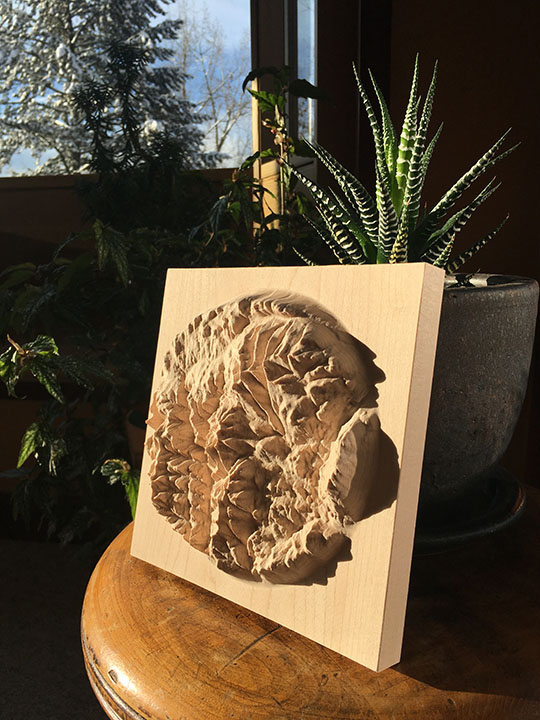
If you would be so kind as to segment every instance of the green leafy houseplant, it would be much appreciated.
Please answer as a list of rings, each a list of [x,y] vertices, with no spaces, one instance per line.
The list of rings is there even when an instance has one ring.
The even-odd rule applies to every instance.
[[[91,82],[79,90],[81,117],[94,143],[94,166],[100,177],[89,179],[83,191],[91,222],[85,230],[73,234],[55,248],[48,261],[41,264],[25,262],[0,272],[0,334],[10,336],[10,346],[0,356],[0,380],[4,381],[8,395],[33,396],[41,402],[38,415],[24,434],[17,468],[9,472],[19,480],[12,496],[14,513],[25,519],[32,528],[43,527],[49,535],[66,541],[87,540],[101,547],[129,520],[138,476],[124,459],[129,451],[125,427],[126,415],[133,409],[148,402],[166,271],[169,266],[216,265],[221,259],[221,250],[189,239],[189,227],[211,206],[216,194],[206,181],[188,170],[191,164],[183,160],[186,148],[161,133],[150,145],[142,143],[143,122],[130,106],[133,84],[144,68],[145,56],[122,46],[111,47],[110,83],[106,89]],[[103,111],[112,102],[123,109],[118,123],[112,127]],[[40,386],[46,388],[45,399],[41,401]]]
[[[47,396],[23,438],[17,468],[8,472],[19,480],[12,497],[15,515],[65,541],[89,539],[98,547],[111,538],[128,520],[134,510],[139,471],[124,459],[129,456],[126,417],[134,408],[147,407],[167,267],[242,265],[299,258],[284,241],[293,226],[305,235],[306,229],[299,212],[290,207],[307,199],[290,197],[279,229],[265,213],[266,190],[249,176],[254,157],[233,177],[226,194],[215,203],[202,233],[189,230],[210,207],[216,196],[203,179],[189,171],[185,147],[158,133],[151,144],[141,142],[141,121],[131,106],[132,89],[145,63],[144,53],[118,45],[111,47],[110,83],[104,86],[91,81],[77,90],[81,119],[91,136],[94,153],[92,167],[99,177],[86,179],[81,191],[93,224],[60,244],[44,264],[25,262],[0,272],[0,332],[14,338],[0,358],[0,375],[10,396],[36,395],[36,383],[45,387]],[[115,125],[110,124],[105,110],[115,102],[122,110]],[[284,107],[284,82],[276,100]]]
[[[268,147],[249,156],[224,184],[225,191],[215,204],[205,222],[194,228],[192,237],[204,237],[204,247],[218,247],[226,264],[255,265],[281,265],[299,264],[298,253],[312,249],[318,238],[301,218],[314,216],[313,202],[298,189],[299,181],[289,168],[293,157],[313,157],[313,153],[305,141],[291,135],[288,128],[288,106],[297,98],[326,99],[325,93],[304,79],[294,79],[288,66],[280,68],[269,66],[253,69],[245,78],[241,87],[245,91],[249,82],[266,77],[271,81],[272,90],[248,90],[257,103],[262,125],[268,132],[272,140]],[[252,172],[255,163],[276,161],[278,177],[273,191]],[[326,246],[321,242],[318,249],[321,259],[327,260]]]
[[[295,192],[296,181],[291,173],[290,164],[291,155],[312,157],[312,153],[305,140],[291,136],[288,127],[287,105],[290,100],[301,98],[310,98],[318,100],[328,99],[326,93],[305,79],[291,77],[291,70],[289,66],[281,68],[269,66],[253,69],[245,78],[241,89],[245,91],[249,82],[270,75],[273,81],[273,91],[248,89],[249,93],[256,99],[261,116],[261,123],[273,136],[273,145],[252,155],[243,163],[243,167],[251,166],[256,160],[275,159],[279,165],[278,200],[279,215],[283,216],[298,198]]]
[[[302,180],[313,196],[322,224],[316,223],[316,229],[341,263],[395,263],[425,261],[453,273],[495,235],[505,222],[506,218],[494,229],[459,256],[451,258],[455,236],[462,229],[473,213],[498,187],[492,180],[465,206],[446,219],[448,212],[478,177],[511,152],[516,146],[500,151],[509,130],[445,193],[432,209],[421,212],[421,196],[431,158],[442,128],[442,124],[428,143],[427,137],[438,71],[435,65],[430,85],[420,113],[421,100],[418,94],[418,56],[415,64],[408,103],[400,135],[396,134],[385,100],[375,80],[371,77],[380,110],[378,119],[371,101],[355,70],[357,83],[373,134],[376,156],[376,197],[372,197],[360,182],[320,145],[307,143],[320,162],[329,170],[342,192],[326,191],[291,167],[291,171]]]
[[[111,421],[116,415],[112,407],[108,411],[103,401],[112,393],[115,386],[113,374],[93,351],[83,355],[60,353],[57,345],[51,336],[38,335],[34,340],[21,344],[7,336],[11,346],[0,355],[0,377],[5,383],[9,396],[18,397],[17,391],[31,388],[30,378],[46,388],[49,399],[41,402],[36,418],[27,428],[22,440],[16,469],[7,473],[19,480],[12,497],[15,518],[21,517],[30,528],[37,521],[49,534],[65,541],[92,537],[99,547],[127,518],[122,493],[110,490],[99,471],[101,458],[122,446],[121,434]]]

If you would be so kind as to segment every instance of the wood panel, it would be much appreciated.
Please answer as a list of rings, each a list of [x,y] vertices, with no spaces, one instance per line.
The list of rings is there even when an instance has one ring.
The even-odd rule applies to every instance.
[[[149,453],[144,456],[132,554],[242,605],[373,668],[383,669],[399,659],[423,448],[442,291],[443,271],[423,263],[398,266],[342,266],[287,268],[238,268],[203,270],[170,270],[166,286],[154,378],[154,392],[159,382],[164,356],[176,337],[196,316],[231,300],[264,290],[295,292],[316,301],[343,323],[348,332],[368,348],[384,378],[378,385],[377,403],[382,432],[376,495],[371,513],[356,523],[350,533],[352,559],[338,563],[334,575],[321,582],[282,585],[244,580],[219,570],[204,553],[192,548],[152,506]]]

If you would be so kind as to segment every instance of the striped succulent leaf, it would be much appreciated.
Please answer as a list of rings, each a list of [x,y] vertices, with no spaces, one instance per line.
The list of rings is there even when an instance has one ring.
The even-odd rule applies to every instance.
[[[294,252],[306,265],[310,266],[314,266],[317,264],[308,258],[295,247],[292,248]],[[327,242],[328,242],[325,236],[320,233],[319,233],[323,239]]]
[[[442,131],[443,124],[442,122],[425,151],[422,158],[421,169],[422,177],[420,185],[423,188],[431,159],[436,144]],[[420,235],[414,227],[409,233],[408,241],[409,247],[409,257],[411,260],[419,254],[418,249],[418,245],[421,237],[425,239],[424,235]],[[424,205],[424,209],[417,224],[424,226],[424,221],[427,214],[426,208]]]
[[[393,186],[396,182],[396,178],[398,147],[396,136],[385,99],[370,70],[369,75],[379,103],[381,114],[382,123],[383,141],[386,163]]]
[[[365,255],[360,244],[362,236],[361,229],[350,215],[345,212],[342,207],[334,202],[318,185],[302,175],[294,167],[289,166],[292,173],[299,177],[315,198],[318,211],[324,221],[331,236],[336,244],[345,251],[352,261],[358,263],[365,262]]]
[[[481,174],[512,152],[519,144],[515,145],[502,153],[496,154],[510,131],[509,129],[475,164],[472,168],[459,179],[441,199],[437,204],[423,219],[419,224],[410,239],[411,246],[416,249],[425,248],[428,239],[435,230],[438,224],[446,213]]]
[[[434,136],[430,142],[427,148],[422,159],[422,170],[425,176],[427,172],[435,146],[440,136],[443,127],[443,123],[441,123]]]
[[[507,215],[499,225],[470,248],[449,262],[446,267],[446,271],[449,273],[454,273],[469,259],[474,255],[496,235],[508,219],[509,215]]]
[[[362,225],[371,243],[375,246],[377,242],[378,224],[378,215],[375,202],[369,193],[356,177],[345,168],[325,150],[321,146],[305,141],[307,146],[312,150],[318,159],[322,162],[332,175],[342,190],[345,196],[354,208],[361,220]]]
[[[379,125],[371,102],[361,82],[355,65],[353,63],[353,68],[357,84],[368,118],[372,131],[375,146],[377,166],[381,175],[388,188],[391,186],[390,177],[387,166],[383,139]]]
[[[454,244],[455,236],[452,236],[446,243],[439,254],[430,263],[437,267],[445,268],[447,264]]]
[[[433,263],[452,238],[463,228],[477,208],[496,191],[501,184],[493,185],[495,178],[493,178],[471,203],[456,213],[438,230],[431,235],[427,242],[424,250],[421,255],[420,259],[427,262]]]
[[[329,171],[342,190],[347,201],[353,206],[357,205],[355,197],[351,189],[350,184],[346,180],[344,169],[328,152],[316,144],[312,144],[308,141],[304,140],[307,147],[310,148],[315,155]]]
[[[412,233],[415,229],[419,213],[422,189],[425,177],[423,160],[425,152],[428,125],[430,120],[437,77],[437,64],[435,64],[431,81],[424,105],[416,134],[409,165],[401,214],[400,221],[407,229],[407,234]]]
[[[347,253],[336,241],[330,232],[324,232],[323,229],[308,216],[304,216],[306,220],[324,241],[332,251],[341,264],[355,264]],[[295,252],[303,259],[305,259],[301,253],[295,248]],[[307,264],[313,265],[316,263],[307,260]]]
[[[379,225],[378,234],[379,238],[377,262],[383,262],[389,259],[397,237],[399,224],[392,201],[391,197],[385,184],[377,168],[377,178],[376,182],[377,188],[377,202],[379,213]]]
[[[389,263],[393,264],[398,263],[406,263],[408,260],[408,249],[406,239],[403,235],[398,234],[390,253],[389,259]]]
[[[510,128],[503,135],[473,166],[468,172],[463,175],[441,199],[433,209],[429,215],[438,220],[447,212],[478,177],[497,162],[505,157],[517,147],[517,144],[506,151],[497,155],[498,151],[511,130]]]
[[[348,221],[346,224],[349,230],[351,230],[362,247],[373,247],[367,236],[365,229],[360,218],[355,209],[352,208],[346,199],[341,198],[332,188],[330,190],[331,195],[336,204],[340,206],[344,214]]]
[[[375,202],[361,183],[321,146],[308,143],[315,155],[333,176],[341,191],[342,197],[332,192],[332,197],[291,167],[291,171],[300,178],[311,192],[328,231],[327,241],[342,262],[358,262],[397,263],[421,260],[454,271],[495,235],[503,223],[454,260],[449,260],[456,236],[478,207],[489,198],[498,187],[492,179],[469,204],[444,221],[445,217],[456,202],[480,175],[515,149],[500,151],[509,130],[446,192],[432,210],[425,210],[420,218],[421,195],[430,162],[442,129],[442,123],[428,144],[427,137],[437,78],[437,63],[434,68],[430,85],[418,120],[421,101],[418,92],[418,56],[415,62],[410,93],[398,145],[396,136],[384,97],[370,72],[371,79],[380,109],[380,122],[354,67],[356,80],[372,131],[376,149],[376,193]]]
[[[289,166],[291,171],[296,177],[302,181],[304,185],[308,188],[320,207],[324,208],[325,211],[329,211],[330,215],[334,217],[337,222],[351,222],[351,218],[346,217],[344,212],[341,206],[336,204],[328,195],[328,194],[314,182],[303,175],[292,166]]]
[[[316,201],[318,211],[326,222],[325,215],[329,222],[335,223],[335,227],[327,227],[331,232],[342,237],[344,231],[352,237],[360,250],[362,251],[362,256],[366,257],[373,263],[376,256],[375,248],[364,233],[363,228],[355,217],[346,212],[343,207],[335,202],[315,183],[297,171],[293,166],[289,166],[292,173],[301,180],[310,191]]]
[[[453,245],[455,237],[455,234],[449,237],[445,234],[444,236],[440,236],[422,256],[421,255],[420,261],[427,262],[431,264],[436,264],[438,260],[448,247]]]
[[[396,178],[397,184],[400,190],[400,194],[395,203],[397,213],[401,213],[401,207],[408,176],[409,164],[412,153],[416,131],[416,123],[418,99],[417,97],[418,83],[418,55],[415,62],[410,94],[403,124],[400,136],[396,172]]]
[[[354,233],[346,226],[336,221],[334,217],[329,213],[327,208],[322,208],[318,206],[318,211],[326,225],[332,241],[331,246],[337,257],[342,257],[344,261],[355,264],[364,264],[366,261],[366,257]]]

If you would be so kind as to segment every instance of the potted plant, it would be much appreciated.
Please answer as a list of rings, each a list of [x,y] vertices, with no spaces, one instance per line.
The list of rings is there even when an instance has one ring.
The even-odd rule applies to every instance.
[[[39,410],[23,436],[17,468],[7,472],[17,483],[11,495],[13,511],[33,528],[40,526],[48,535],[66,541],[88,541],[100,550],[129,519],[129,505],[133,510],[138,476],[138,464],[125,461],[129,454],[125,423],[128,412],[142,404],[147,406],[167,267],[212,264],[234,255],[235,248],[207,247],[189,238],[189,229],[215,199],[214,189],[184,158],[196,147],[197,134],[190,146],[157,133],[150,144],[143,142],[143,123],[132,107],[133,83],[144,69],[144,58],[133,54],[133,48],[114,47],[111,52],[111,78],[107,88],[91,82],[78,89],[79,107],[94,147],[92,167],[100,176],[89,176],[82,191],[90,218],[87,228],[59,243],[46,263],[23,263],[0,272],[0,332],[10,340],[7,349],[0,353],[0,375],[9,396],[30,396],[40,400]],[[112,105],[123,109],[113,126],[105,111]]]
[[[376,193],[374,198],[359,181],[320,145],[310,144],[311,150],[336,181],[336,190],[326,190],[291,168],[312,194],[320,219],[312,225],[341,263],[379,263],[428,262],[447,271],[423,468],[417,529],[417,547],[434,550],[499,528],[511,521],[523,506],[523,490],[514,478],[497,466],[512,436],[524,398],[532,351],[539,290],[535,280],[497,275],[457,275],[460,266],[498,233],[506,218],[465,252],[452,258],[455,237],[478,207],[497,190],[494,180],[489,181],[468,204],[453,212],[454,205],[478,178],[515,148],[503,149],[508,131],[454,184],[430,210],[421,211],[421,195],[429,165],[442,125],[428,142],[427,137],[437,77],[436,65],[421,111],[418,90],[418,57],[415,64],[409,98],[400,135],[396,135],[383,95],[371,75],[380,114],[380,119],[355,70],[358,87],[372,129],[376,155]]]

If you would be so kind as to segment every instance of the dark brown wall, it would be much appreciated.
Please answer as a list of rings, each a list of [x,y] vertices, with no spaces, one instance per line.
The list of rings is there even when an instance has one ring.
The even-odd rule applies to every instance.
[[[72,232],[81,229],[83,222],[84,208],[75,190],[75,186],[79,178],[75,176],[38,176],[28,177],[0,178],[0,269],[15,263],[32,261],[37,263],[49,259],[52,246],[61,242]]]
[[[537,166],[538,158],[540,42],[540,4],[526,0],[457,0],[443,3],[431,0],[394,0],[392,12],[391,79],[391,111],[400,118],[406,104],[415,54],[420,51],[424,97],[434,61],[439,60],[438,90],[435,101],[433,128],[443,119],[445,124],[428,178],[426,198],[436,200],[507,128],[512,127],[510,145],[521,141],[521,146],[508,158],[484,175],[486,181],[496,174],[504,185],[483,205],[458,238],[458,248],[464,249],[488,232],[509,212],[510,218],[497,237],[465,266],[469,270],[523,275],[540,279],[540,241],[537,220],[538,193],[540,185]],[[507,460],[524,480],[539,483],[539,467],[540,345],[538,332],[530,386],[525,409]]]
[[[0,177],[0,271],[9,265],[25,262],[43,263],[50,259],[52,248],[65,240],[70,233],[80,231],[85,223],[86,212],[76,188],[82,176],[21,176],[19,177]],[[211,169],[202,172],[221,192],[223,181],[230,178],[232,169]],[[84,241],[76,239],[71,247],[77,248]]]
[[[317,45],[318,49],[317,83],[329,95],[329,101],[317,103],[317,138],[319,143],[366,184],[374,184],[374,156],[372,149],[371,130],[360,100],[353,69],[353,61],[365,85],[369,82],[368,67],[373,71],[383,91],[387,96],[390,82],[391,0],[367,0],[337,3],[329,0],[320,0],[318,7]],[[320,166],[317,179],[324,184],[331,180]]]
[[[495,174],[504,184],[471,221],[470,228],[459,237],[460,247],[466,247],[484,234],[510,211],[511,217],[501,234],[469,264],[470,269],[540,276],[540,250],[534,212],[538,190],[538,173],[535,160],[538,130],[540,51],[540,3],[499,0],[453,0],[452,4],[422,0],[393,0],[391,68],[391,108],[395,115],[401,116],[406,103],[415,53],[420,52],[424,97],[434,61],[439,60],[438,86],[433,115],[433,130],[442,119],[445,124],[434,158],[427,188],[435,201],[509,126],[512,130],[507,146],[521,141],[521,146],[507,159],[484,176],[486,181]]]

